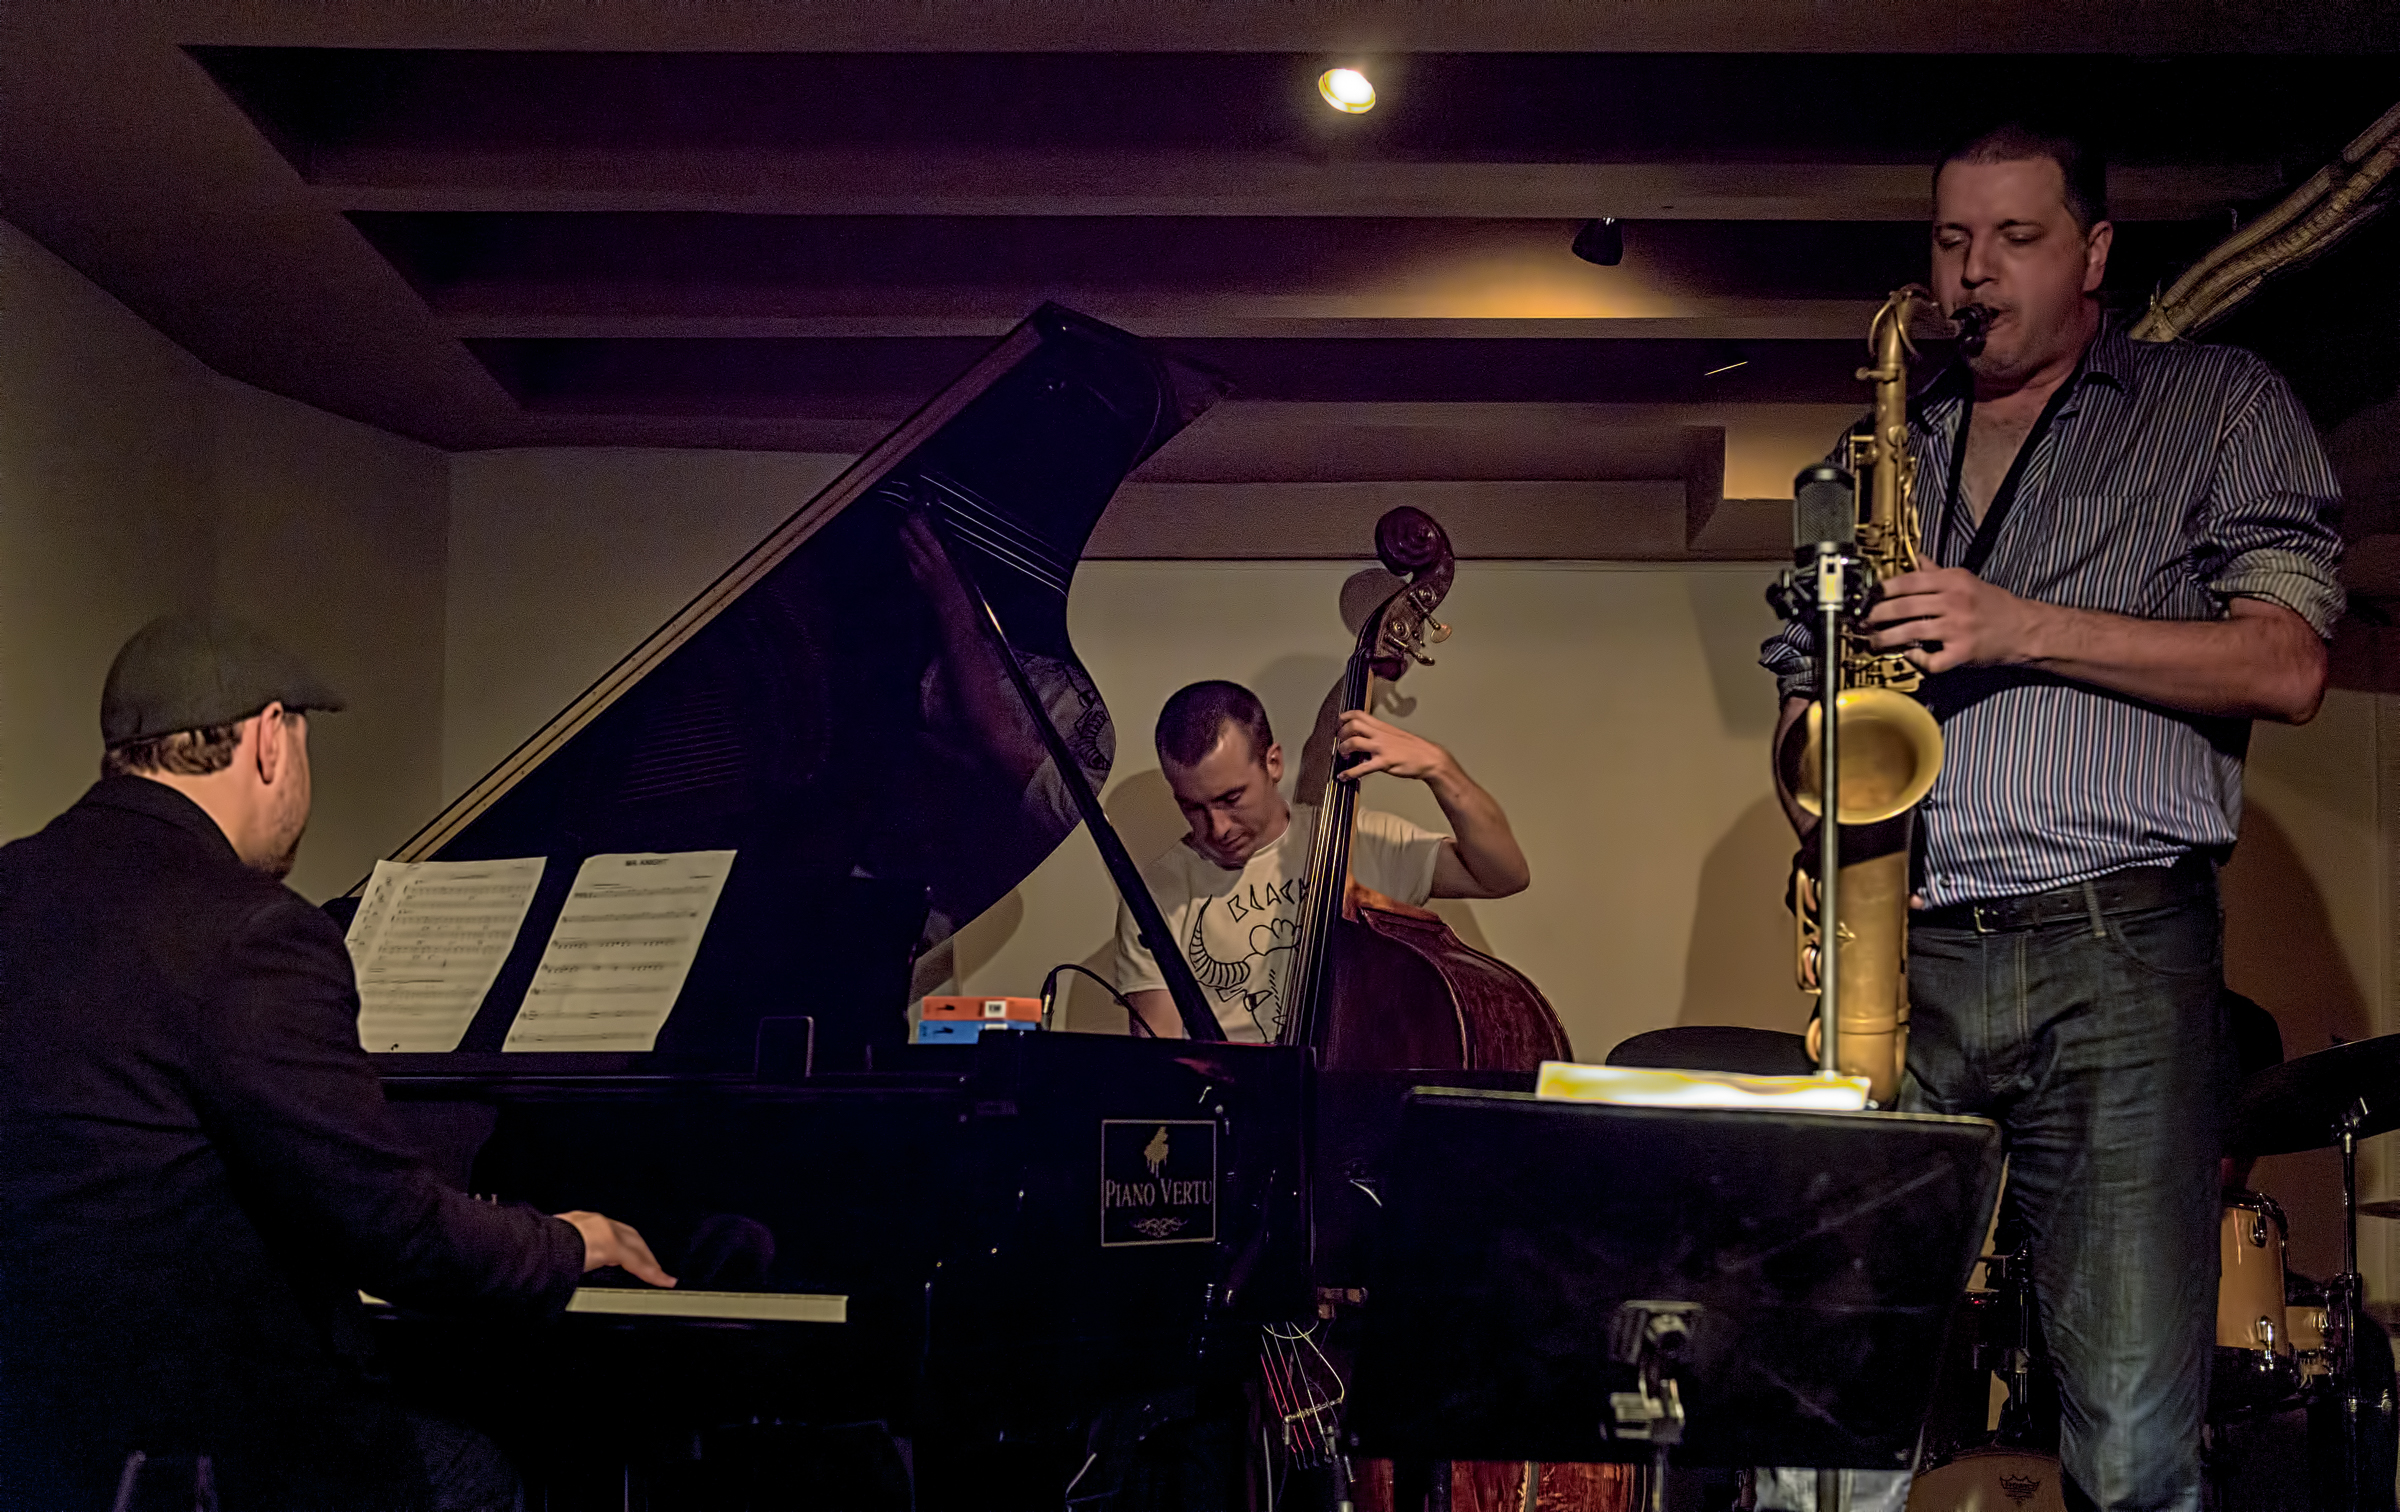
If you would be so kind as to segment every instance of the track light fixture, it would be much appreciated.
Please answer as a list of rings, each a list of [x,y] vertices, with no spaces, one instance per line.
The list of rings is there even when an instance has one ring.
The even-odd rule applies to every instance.
[[[1586,221],[1579,227],[1571,246],[1574,255],[1583,260],[1600,266],[1615,266],[1621,262],[1624,250],[1622,231],[1616,218],[1598,218]]]
[[[1750,358],[1745,349],[1737,343],[1719,340],[1710,343],[1704,348],[1702,359],[1703,377],[1714,377],[1748,365]]]

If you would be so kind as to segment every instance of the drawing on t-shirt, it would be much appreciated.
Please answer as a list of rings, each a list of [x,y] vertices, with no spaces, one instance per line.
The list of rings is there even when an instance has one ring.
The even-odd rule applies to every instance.
[[[1195,914],[1187,945],[1187,957],[1200,984],[1223,1002],[1238,998],[1269,1041],[1279,1038],[1284,1015],[1284,981],[1298,941],[1297,911],[1306,894],[1306,878],[1293,878],[1278,884],[1255,883],[1222,899],[1204,898]],[[1209,904],[1223,901],[1227,919],[1236,926],[1250,919],[1245,938],[1246,953],[1238,959],[1223,959],[1213,954],[1205,938]]]

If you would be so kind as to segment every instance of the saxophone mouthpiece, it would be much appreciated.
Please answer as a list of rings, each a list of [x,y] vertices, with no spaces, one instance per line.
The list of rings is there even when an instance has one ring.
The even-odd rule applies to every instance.
[[[1952,317],[1961,351],[1970,358],[1981,354],[1993,313],[1981,305],[1969,304],[1958,309]]]

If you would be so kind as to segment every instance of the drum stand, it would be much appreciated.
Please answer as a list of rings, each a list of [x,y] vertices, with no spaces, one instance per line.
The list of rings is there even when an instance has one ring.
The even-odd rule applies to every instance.
[[[2361,1390],[2358,1351],[2357,1309],[2363,1305],[2363,1285],[2358,1263],[2357,1142],[2370,1110],[2363,1098],[2354,1098],[2342,1113],[2339,1128],[2344,1203],[2343,1270],[2328,1284],[2327,1343],[2342,1415],[2342,1507],[2356,1507],[2363,1484],[2365,1452],[2361,1426],[2367,1407]]]

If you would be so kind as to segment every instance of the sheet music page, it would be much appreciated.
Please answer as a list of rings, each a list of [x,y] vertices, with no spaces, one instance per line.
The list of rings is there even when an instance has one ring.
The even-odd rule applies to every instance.
[[[737,852],[723,851],[596,855],[583,862],[503,1049],[509,1051],[649,1051],[681,991]]]
[[[362,1047],[371,1052],[450,1052],[457,1048],[512,947],[543,874],[544,861],[540,857],[482,862],[377,862],[346,937],[361,997],[358,1025]]]

